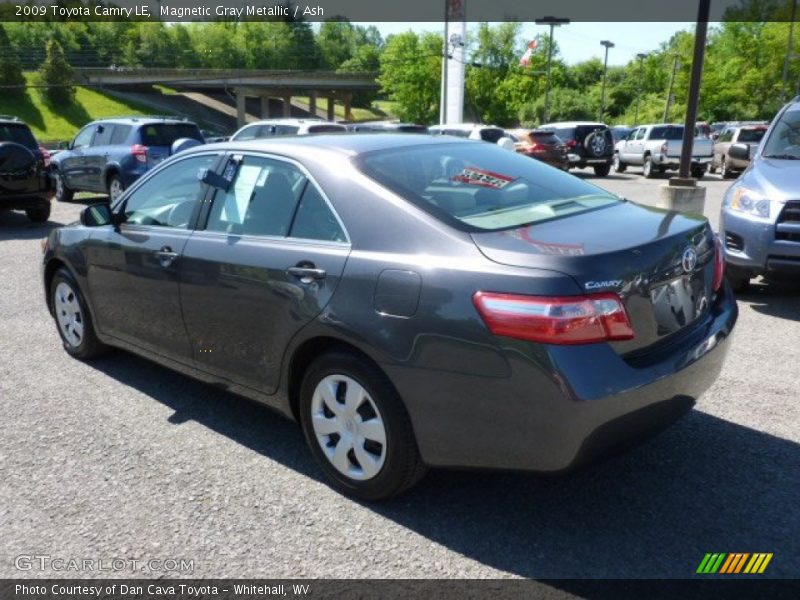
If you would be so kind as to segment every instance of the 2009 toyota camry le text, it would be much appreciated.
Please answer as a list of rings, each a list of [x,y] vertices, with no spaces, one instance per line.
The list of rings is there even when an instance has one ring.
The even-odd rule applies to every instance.
[[[705,218],[639,206],[561,171],[491,144],[423,135],[344,134],[204,145],[182,151],[137,181],[113,205],[93,204],[82,211],[80,222],[53,230],[45,243],[42,273],[47,303],[67,353],[88,360],[116,346],[263,403],[300,422],[311,451],[334,487],[369,501],[388,498],[414,485],[429,466],[563,471],[665,426],[689,409],[720,373],[738,311],[725,277],[720,244]]]

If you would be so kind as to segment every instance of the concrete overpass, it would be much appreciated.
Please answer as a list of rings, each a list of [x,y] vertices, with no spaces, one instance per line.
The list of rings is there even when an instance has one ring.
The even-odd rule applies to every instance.
[[[309,112],[315,115],[318,98],[327,98],[327,118],[334,121],[334,103],[337,99],[345,105],[345,120],[352,120],[351,110],[353,93],[357,91],[376,91],[380,88],[376,81],[377,73],[342,73],[323,71],[248,70],[209,69],[113,68],[75,68],[75,80],[76,84],[103,87],[116,87],[160,84],[179,90],[216,89],[232,92],[236,98],[238,125],[242,126],[245,122],[245,100],[248,96],[261,98],[261,117],[270,117],[268,102],[269,98],[280,98],[283,102],[283,116],[289,116],[292,96],[301,95],[309,97]]]

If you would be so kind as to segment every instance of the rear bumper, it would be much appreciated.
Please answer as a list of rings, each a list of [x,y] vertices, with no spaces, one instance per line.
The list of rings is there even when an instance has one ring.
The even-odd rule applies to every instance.
[[[592,166],[597,165],[610,165],[613,161],[613,154],[601,157],[585,157],[572,153],[568,153],[568,159],[570,166],[576,166],[583,167],[588,165]]]
[[[451,373],[427,374],[384,366],[409,409],[423,460],[431,466],[531,470],[546,473],[558,473],[591,461],[617,446],[623,446],[666,426],[692,407],[703,392],[714,383],[722,367],[738,312],[732,293],[726,286],[708,316],[684,339],[657,356],[627,361],[606,344],[579,346],[537,346],[505,339],[501,351],[508,364],[511,375],[501,379]]]
[[[656,165],[669,169],[678,169],[680,165],[680,157],[669,156],[665,155],[655,155],[654,157]],[[691,167],[698,167],[702,166],[705,167],[711,163],[713,158],[711,155],[706,157],[692,157],[691,162]]]

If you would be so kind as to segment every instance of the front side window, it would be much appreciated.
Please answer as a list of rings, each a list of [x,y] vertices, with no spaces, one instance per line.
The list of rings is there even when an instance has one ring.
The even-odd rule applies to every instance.
[[[763,154],[764,158],[774,158],[792,160],[800,159],[800,109],[795,109],[784,112],[774,127],[764,147]]]
[[[201,155],[184,159],[173,163],[150,176],[124,200],[125,223],[188,229],[191,223],[191,218],[198,203],[203,185],[198,177],[201,170],[212,168],[219,155]]]
[[[637,140],[641,140],[645,138],[646,132],[646,128],[639,128],[636,133],[635,139]]]
[[[73,142],[72,149],[78,149],[88,147],[91,143],[93,137],[97,128],[97,125],[89,125],[79,132],[75,138]]]
[[[496,145],[455,143],[424,146],[412,146],[366,153],[356,161],[359,168],[368,176],[447,223],[463,229],[480,231],[507,229],[619,203],[621,199],[595,186],[519,154],[506,151]]]
[[[108,145],[112,138],[114,131],[115,127],[112,125],[102,125],[98,126],[96,134],[92,141],[92,146],[101,146]]]

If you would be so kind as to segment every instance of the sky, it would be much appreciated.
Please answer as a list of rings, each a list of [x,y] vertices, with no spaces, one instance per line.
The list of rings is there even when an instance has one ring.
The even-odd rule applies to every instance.
[[[629,22],[609,22],[605,23],[587,22],[575,22],[555,29],[554,38],[565,61],[571,65],[595,57],[602,59],[605,50],[600,44],[600,40],[611,40],[616,47],[609,49],[608,65],[623,65],[634,59],[637,53],[651,51],[657,49],[660,43],[669,40],[674,33],[681,30],[690,30],[694,23],[656,22],[633,23]],[[442,23],[358,23],[366,26],[375,25],[385,37],[391,34],[412,30],[417,32],[426,31],[442,32]],[[523,26],[523,37],[531,39],[538,33],[549,33],[549,28],[526,22]],[[476,27],[477,23],[467,23],[467,32]]]

